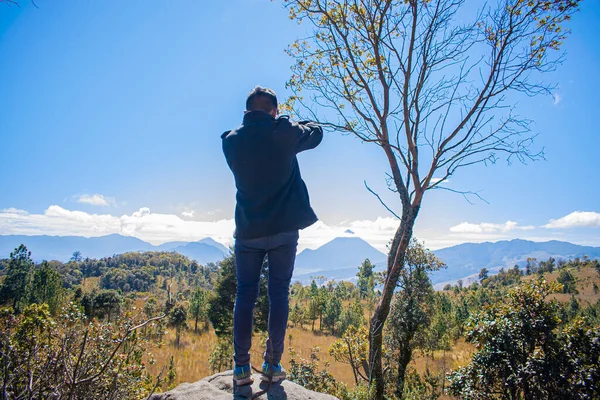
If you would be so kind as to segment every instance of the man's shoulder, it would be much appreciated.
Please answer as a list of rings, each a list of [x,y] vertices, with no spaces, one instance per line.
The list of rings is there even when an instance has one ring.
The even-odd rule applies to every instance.
[[[239,130],[243,127],[241,125],[240,127],[233,129],[228,130],[222,133],[221,135],[221,139],[226,140],[224,139],[230,138],[235,135],[237,134],[238,130]]]
[[[221,136],[221,139],[225,139],[229,134],[234,132],[234,130],[228,130],[224,132],[223,132]]]

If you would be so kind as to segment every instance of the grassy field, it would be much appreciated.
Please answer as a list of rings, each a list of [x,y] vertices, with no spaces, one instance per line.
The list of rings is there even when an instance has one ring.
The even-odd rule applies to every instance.
[[[170,357],[173,356],[177,375],[174,382],[175,385],[184,382],[194,382],[212,374],[208,360],[211,352],[218,340],[212,328],[195,334],[191,328],[183,332],[180,347],[175,346],[175,330],[169,328],[162,345],[151,350],[157,362],[149,367],[152,374],[158,374],[163,367],[168,365]],[[327,368],[338,381],[354,387],[354,376],[349,365],[335,361],[329,354],[329,347],[338,337],[319,331],[317,320],[314,333],[309,324],[302,327],[289,327],[286,339],[286,350],[283,356],[282,363],[285,367],[289,367],[289,348],[293,347],[299,357],[308,359],[311,351],[315,346],[320,348],[319,354],[322,369],[328,364]],[[416,350],[411,365],[421,374],[428,368],[432,372],[449,371],[468,364],[475,348],[461,338],[453,345],[451,350],[446,352],[439,351],[427,356]],[[571,272],[576,276],[578,292],[575,296],[582,305],[597,302],[600,298],[600,293],[594,290],[594,284],[600,287],[600,275],[592,268],[583,268],[579,270],[575,269]],[[264,336],[255,335],[253,342],[252,363],[258,367],[262,364],[262,356],[264,349]],[[83,286],[85,293],[98,288],[99,278],[87,278]],[[557,293],[551,296],[561,302],[569,302],[572,294]],[[141,295],[133,302],[138,309],[142,308],[148,294]],[[557,271],[545,275],[546,279],[554,280],[559,276]],[[365,304],[365,318],[369,319],[371,312],[370,307]],[[536,274],[522,278],[525,280],[536,279]]]
[[[159,373],[163,365],[168,365],[170,357],[174,357],[177,375],[175,383],[193,382],[212,374],[208,361],[211,350],[217,341],[214,331],[210,330],[197,334],[190,330],[184,333],[179,348],[175,346],[175,334],[173,330],[169,330],[162,347],[153,349],[153,353],[156,359],[156,364],[150,367],[153,373]],[[338,338],[328,334],[313,333],[310,329],[294,327],[288,329],[286,341],[286,351],[281,362],[285,367],[289,366],[289,348],[291,344],[301,358],[308,358],[312,348],[316,346],[322,349],[319,353],[322,364],[329,362],[328,369],[338,381],[344,382],[350,386],[355,386],[352,371],[349,365],[335,361],[328,355],[328,348]],[[411,364],[418,372],[424,372],[427,366],[432,371],[449,370],[468,363],[474,347],[461,339],[453,347],[452,351],[446,352],[439,351],[434,353],[433,358],[423,355],[419,352],[415,352],[415,357]],[[264,350],[264,344],[259,336],[255,334],[251,356],[253,365],[260,367]]]

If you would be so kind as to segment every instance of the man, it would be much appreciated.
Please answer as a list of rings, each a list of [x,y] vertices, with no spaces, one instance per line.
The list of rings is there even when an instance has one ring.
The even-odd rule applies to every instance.
[[[296,154],[302,151],[315,148],[322,141],[323,131],[319,125],[309,122],[291,122],[287,116],[278,117],[278,102],[274,92],[268,88],[257,87],[248,94],[242,126],[222,135],[223,152],[234,177],[237,190],[235,216],[236,229],[234,250],[235,254],[237,279],[237,293],[234,311],[234,381],[238,386],[253,383],[250,362],[250,354],[254,308],[258,296],[260,273],[266,255],[269,266],[268,289],[270,309],[268,323],[269,336],[262,369],[262,380],[272,378],[273,383],[285,378],[285,372],[280,363],[283,350],[289,310],[289,287],[292,276],[298,241],[298,231],[315,223],[318,219],[310,205],[308,192],[301,176]]]

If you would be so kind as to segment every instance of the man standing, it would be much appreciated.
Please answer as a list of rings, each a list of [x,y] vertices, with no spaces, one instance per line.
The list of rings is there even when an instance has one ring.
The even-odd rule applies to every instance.
[[[224,133],[222,137],[223,152],[234,177],[237,190],[235,216],[236,229],[234,250],[236,263],[237,291],[234,312],[234,382],[238,385],[250,384],[253,380],[250,364],[250,354],[254,309],[259,291],[259,282],[262,265],[266,255],[269,266],[268,291],[270,308],[268,324],[269,336],[262,369],[263,380],[271,378],[274,382],[285,379],[285,372],[280,363],[283,350],[289,310],[289,287],[293,272],[298,240],[298,231],[315,223],[318,219],[310,205],[308,191],[301,176],[296,154],[302,151],[315,148],[322,141],[323,131],[319,125],[309,122],[291,122],[287,116],[278,117],[278,102],[274,92],[268,88],[257,87],[249,93],[246,102],[246,110],[241,127]]]

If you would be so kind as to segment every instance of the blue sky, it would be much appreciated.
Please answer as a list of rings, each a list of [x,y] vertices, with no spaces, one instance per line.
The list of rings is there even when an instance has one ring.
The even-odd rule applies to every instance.
[[[92,236],[113,233],[130,234],[155,243],[171,240],[196,240],[209,235],[229,244],[233,230],[234,182],[221,153],[220,133],[240,124],[247,91],[257,84],[272,87],[282,100],[288,93],[285,88],[292,61],[283,50],[308,28],[288,19],[286,10],[276,1],[263,0],[191,1],[75,1],[39,0],[37,9],[24,0],[19,8],[0,4],[0,219],[0,234],[70,234]],[[501,163],[462,170],[448,182],[452,188],[478,191],[488,202],[467,203],[461,196],[443,191],[427,193],[415,233],[433,249],[464,242],[524,238],[535,240],[562,240],[600,246],[600,187],[597,183],[599,132],[596,110],[600,91],[600,43],[595,39],[600,18],[600,3],[586,0],[571,24],[572,35],[565,41],[566,62],[544,79],[559,84],[553,96],[519,100],[519,113],[535,120],[539,146],[544,146],[547,160],[526,165]],[[302,234],[301,247],[316,247],[349,229],[383,250],[397,223],[363,186],[364,179],[398,209],[394,195],[385,193],[386,162],[380,149],[350,136],[329,134],[317,149],[300,155],[302,171],[320,222]]]

